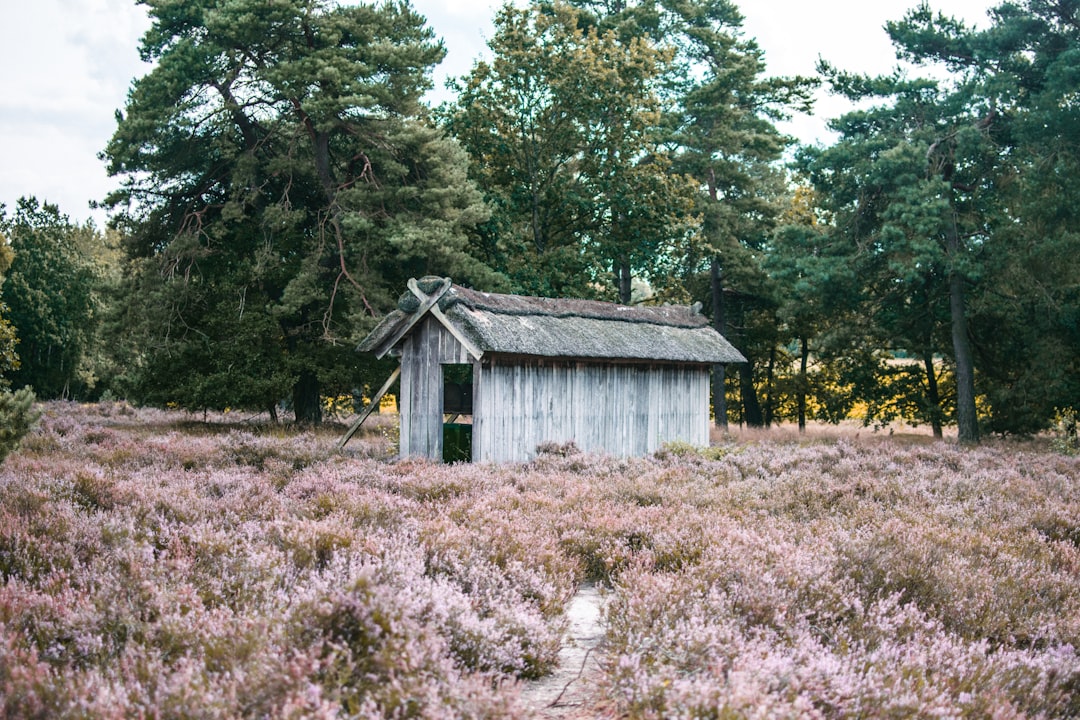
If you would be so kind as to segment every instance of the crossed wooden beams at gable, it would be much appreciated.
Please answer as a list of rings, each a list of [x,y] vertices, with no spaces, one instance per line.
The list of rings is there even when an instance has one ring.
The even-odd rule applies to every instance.
[[[451,289],[452,282],[450,278],[443,278],[439,287],[429,294],[423,292],[415,278],[410,278],[407,284],[408,290],[421,302],[418,308],[411,316],[388,340],[384,342],[376,353],[376,357],[381,359],[428,313],[435,317],[439,322],[466,350],[476,360],[480,360],[483,353],[447,318],[438,305],[439,300]],[[400,375],[401,370],[400,366],[393,371],[390,377],[373,397],[364,410],[338,443],[337,448],[342,449],[378,405],[383,397]]]

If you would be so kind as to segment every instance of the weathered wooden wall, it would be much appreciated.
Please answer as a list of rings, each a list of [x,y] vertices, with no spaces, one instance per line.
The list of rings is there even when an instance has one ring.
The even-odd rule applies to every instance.
[[[533,457],[540,443],[574,441],[581,450],[621,456],[640,456],[654,451],[667,441],[682,440],[699,446],[708,444],[709,367],[704,366],[598,363],[552,359],[486,358],[482,365],[474,363],[465,348],[433,317],[425,318],[405,339],[402,346],[400,407],[401,411],[400,455],[442,459],[443,364],[474,364],[473,409],[473,461],[523,461]]]
[[[537,444],[573,440],[580,449],[622,456],[637,456],[652,452],[668,441],[681,440],[697,445],[708,445],[709,369],[705,366],[593,363],[546,360],[517,361],[507,358],[486,359],[474,382],[473,461],[520,461],[534,457]]]
[[[420,322],[405,339],[402,346],[400,392],[401,427],[400,432],[400,453],[402,457],[425,457],[437,460],[442,460],[443,386],[442,364],[470,363],[472,359],[462,345],[432,315]]]

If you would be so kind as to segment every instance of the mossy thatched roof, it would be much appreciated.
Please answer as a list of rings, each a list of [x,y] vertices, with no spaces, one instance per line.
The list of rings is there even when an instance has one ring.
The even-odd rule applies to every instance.
[[[682,306],[627,306],[591,300],[558,299],[487,293],[451,285],[439,299],[438,306],[443,316],[484,354],[492,353],[523,356],[713,364],[745,362],[743,356],[711,327],[708,320],[693,308]],[[397,344],[396,335],[416,319],[414,315],[422,303],[414,294],[408,293],[402,297],[398,308],[389,314],[359,346],[359,350],[383,356]],[[417,284],[424,293],[436,292],[441,288],[436,279],[425,278]]]

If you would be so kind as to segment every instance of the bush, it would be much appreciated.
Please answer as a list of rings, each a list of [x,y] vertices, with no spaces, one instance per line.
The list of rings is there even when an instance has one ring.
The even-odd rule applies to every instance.
[[[543,716],[526,682],[549,673],[558,661],[567,604],[583,579],[605,584],[604,639],[579,683],[596,691],[598,706],[575,708],[579,717],[618,716],[633,720],[705,717],[1080,717],[1080,457],[1051,452],[1043,442],[914,445],[881,438],[808,443],[760,441],[701,450],[674,444],[650,459],[545,452],[529,463],[446,465],[411,459],[390,463],[333,451],[336,436],[312,432],[256,435],[162,410],[42,403],[43,420],[0,474],[0,717],[471,718],[492,720]]]
[[[1078,441],[1077,420],[1077,414],[1075,410],[1069,409],[1064,411],[1059,411],[1053,433],[1053,446],[1057,451],[1067,455],[1076,455],[1080,450],[1080,441]]]
[[[17,449],[22,439],[32,428],[41,414],[32,407],[36,397],[30,388],[26,387],[15,392],[5,391],[0,394],[0,462]]]

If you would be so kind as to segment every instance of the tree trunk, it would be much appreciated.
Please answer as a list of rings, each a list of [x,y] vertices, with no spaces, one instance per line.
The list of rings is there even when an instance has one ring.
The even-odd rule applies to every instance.
[[[959,260],[961,242],[954,208],[947,239],[949,252],[952,261],[949,273],[949,285],[951,328],[952,339],[956,369],[958,441],[963,444],[975,444],[979,442],[979,433],[975,397],[973,359],[966,315],[964,295],[964,279],[956,267]]]
[[[620,261],[617,268],[617,276],[619,303],[625,305],[631,304],[632,298],[632,278],[631,269],[628,262]]]
[[[724,364],[713,365],[712,384],[714,421],[716,427],[728,429],[725,382],[726,378],[726,369]],[[724,336],[726,330],[726,323],[723,296],[722,279],[719,259],[714,257],[711,264],[711,298],[713,313],[713,325],[717,332]]]
[[[540,197],[537,190],[533,189],[531,199],[531,219],[533,242],[537,253],[542,254],[546,248],[546,243],[541,226]]]
[[[931,423],[934,437],[938,439],[943,438],[943,430],[941,418],[941,406],[940,393],[933,361],[933,353],[924,351],[923,356],[924,365],[927,381],[927,399],[931,409]]]
[[[713,404],[714,424],[716,427],[726,430],[728,426],[727,414],[726,391],[726,369],[724,364],[716,364],[712,366],[711,388]]]
[[[293,387],[292,394],[293,406],[297,423],[304,424],[316,425],[321,423],[322,415],[317,375],[313,371],[305,370],[300,375]]]
[[[764,427],[764,422],[762,412],[753,381],[753,366],[750,361],[739,365],[740,391],[746,425],[750,427]]]
[[[970,345],[963,293],[963,278],[955,271],[950,274],[950,305],[952,338],[956,367],[958,440],[965,444],[975,444],[979,442],[979,433],[975,400],[973,360]]]
[[[798,379],[797,394],[798,420],[799,433],[805,433],[806,427],[806,398],[808,385],[807,378],[808,356],[808,339],[804,336],[800,338],[800,367]]]
[[[764,422],[761,408],[753,381],[753,365],[746,351],[741,348],[738,339],[730,336],[728,340],[748,358],[748,362],[739,364],[739,383],[743,422],[748,426],[755,427],[764,427]],[[714,311],[714,325],[721,334],[725,334],[726,328],[726,315],[724,311],[722,285],[719,258],[714,257],[712,267],[712,296]]]
[[[775,369],[777,354],[777,349],[774,342],[771,348],[767,367],[766,384],[766,395],[764,411],[764,423],[766,428],[770,428],[774,419],[775,413]]]

